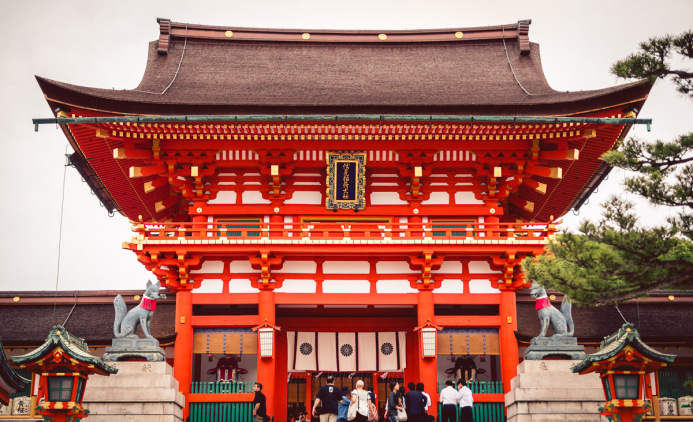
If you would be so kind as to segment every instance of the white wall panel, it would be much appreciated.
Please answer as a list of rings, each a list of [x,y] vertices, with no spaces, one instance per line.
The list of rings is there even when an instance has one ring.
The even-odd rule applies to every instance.
[[[440,288],[433,290],[434,294],[442,294],[449,293],[447,294],[454,293],[459,294],[463,293],[464,287],[462,280],[443,280]]]
[[[317,266],[314,261],[284,261],[282,269],[272,270],[272,273],[296,273],[315,274]]]
[[[491,281],[486,279],[472,279],[469,283],[469,287],[470,293],[501,293],[498,289],[492,286]]]
[[[501,273],[498,271],[493,271],[490,267],[489,263],[486,261],[470,261],[468,265],[469,267],[469,273],[473,274],[476,273]]]
[[[318,205],[322,204],[322,191],[295,191],[292,196],[292,198],[284,202],[288,205],[293,204],[297,204]]]
[[[202,281],[202,282],[200,287],[192,291],[192,293],[222,293],[223,289],[223,281],[220,279],[206,279]]]
[[[275,292],[290,293],[316,293],[316,281],[309,279],[292,279],[290,280],[284,280],[282,287],[275,290]]]
[[[378,274],[407,274],[420,273],[420,271],[414,270],[411,269],[408,262],[404,261],[380,261],[376,263],[376,270]]]
[[[365,261],[325,261],[323,264],[323,274],[370,274],[370,264]]]
[[[483,205],[484,203],[483,201],[476,199],[474,192],[468,191],[464,191],[462,192],[455,192],[455,200],[456,204],[461,205]]]
[[[427,200],[421,202],[422,205],[449,205],[449,194],[446,192],[432,192]]]
[[[462,265],[460,261],[445,261],[441,264],[441,268],[437,270],[433,270],[432,273],[439,273],[458,274],[462,274]]]
[[[242,195],[242,200],[243,204],[270,204],[271,201],[262,197],[262,193],[259,191],[244,191]]]
[[[257,289],[252,287],[250,280],[244,279],[232,279],[229,283],[229,290],[230,294],[241,293],[257,293],[258,291]]]
[[[411,288],[410,284],[408,280],[381,280],[377,282],[376,287],[377,293],[417,293],[419,290]]]
[[[237,197],[236,192],[232,191],[219,191],[217,194],[215,199],[208,201],[208,204],[235,204]]]
[[[401,200],[399,194],[396,192],[372,192],[370,198],[372,205],[406,205],[407,201]]]
[[[326,280],[322,282],[323,293],[370,293],[370,282],[366,280]]]
[[[230,274],[239,273],[250,273],[255,271],[248,260],[239,260],[230,262]]]

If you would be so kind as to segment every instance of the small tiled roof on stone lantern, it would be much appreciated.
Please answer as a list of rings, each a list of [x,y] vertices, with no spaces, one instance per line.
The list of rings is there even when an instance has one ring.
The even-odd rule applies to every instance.
[[[29,386],[31,381],[18,374],[11,366],[4,351],[1,339],[0,341],[0,403],[7,405],[8,403],[9,394],[24,390]]]
[[[58,325],[53,327],[46,340],[43,344],[36,349],[26,354],[12,357],[12,361],[20,367],[29,367],[50,355],[59,347],[73,360],[87,367],[90,373],[95,373],[101,375],[108,375],[117,373],[118,369],[107,364],[99,358],[90,354],[87,344],[84,340],[69,333],[63,326]]]
[[[588,373],[593,371],[597,368],[596,363],[612,360],[620,354],[627,346],[631,346],[646,359],[650,361],[645,364],[645,368],[649,365],[653,365],[655,371],[663,363],[672,363],[677,355],[666,354],[658,352],[643,342],[638,332],[633,323],[625,323],[618,331],[604,338],[599,349],[596,353],[590,354],[581,362],[571,368],[572,372]]]

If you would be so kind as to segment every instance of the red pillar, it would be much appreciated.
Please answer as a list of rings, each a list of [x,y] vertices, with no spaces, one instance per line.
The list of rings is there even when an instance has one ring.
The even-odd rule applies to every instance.
[[[276,343],[275,352],[276,369],[275,376],[275,393],[277,398],[282,399],[275,402],[275,421],[283,421],[287,420],[287,403],[284,399],[288,397],[288,367],[287,344],[287,339],[285,331],[275,332],[275,339]]]
[[[273,418],[277,413],[275,407],[275,374],[276,360],[278,345],[278,337],[279,333],[275,331],[274,348],[273,357],[269,358],[260,358],[258,349],[257,368],[257,381],[263,385],[263,392],[266,397],[266,403],[268,415]],[[270,325],[275,325],[275,298],[273,290],[264,288],[259,293],[259,304],[258,308],[259,320],[261,324],[266,320]]]
[[[174,349],[174,377],[179,383],[179,390],[186,398],[186,405],[184,408],[184,420],[189,415],[189,405],[187,402],[187,398],[190,392],[192,371],[193,329],[191,324],[192,314],[192,294],[190,290],[179,290],[176,295],[176,311],[175,330],[177,334]]]
[[[429,414],[437,418],[438,401],[437,386],[437,357],[431,358],[423,358],[421,345],[419,340],[418,344],[419,368],[419,381],[424,383],[426,392],[428,392],[431,398],[432,404],[429,410]],[[434,322],[433,290],[422,290],[417,295],[418,299],[417,314],[419,327],[425,324],[429,321]],[[419,336],[418,331],[415,335]]]
[[[501,370],[504,393],[510,392],[510,382],[517,374],[517,366],[519,363],[519,353],[517,340],[514,333],[517,329],[516,299],[514,290],[501,290],[501,296],[499,310],[501,321],[499,332],[499,337],[501,352]]]

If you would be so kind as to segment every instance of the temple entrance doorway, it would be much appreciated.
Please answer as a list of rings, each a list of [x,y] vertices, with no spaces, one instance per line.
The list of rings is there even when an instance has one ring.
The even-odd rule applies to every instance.
[[[287,416],[290,421],[297,421],[301,412],[307,412],[309,421],[315,397],[321,386],[326,385],[327,376],[332,375],[335,379],[335,385],[339,390],[343,386],[347,386],[351,392],[355,388],[357,380],[363,380],[366,388],[372,387],[376,397],[378,414],[382,420],[385,412],[385,404],[389,390],[388,384],[392,381],[398,382],[401,386],[405,385],[404,372],[297,372],[290,373],[287,389]]]

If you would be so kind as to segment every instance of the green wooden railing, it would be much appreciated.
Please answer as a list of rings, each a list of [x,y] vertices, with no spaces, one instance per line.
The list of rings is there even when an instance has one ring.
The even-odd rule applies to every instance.
[[[666,367],[659,370],[658,375],[660,391],[660,397],[665,397],[677,399],[683,396],[691,395],[691,391],[686,391],[683,386],[684,382],[690,379],[693,379],[693,367],[688,366],[684,367]]]
[[[190,402],[190,422],[211,422],[222,421],[245,422],[253,422],[252,410],[253,410],[252,402],[244,401],[236,402]],[[225,394],[252,393],[252,387],[255,382],[249,381],[243,382],[195,382],[191,383],[191,394]]]
[[[253,407],[252,402],[214,403],[190,403],[190,422],[213,422],[222,421],[245,422],[253,422],[254,418],[252,414]]]
[[[473,416],[475,422],[506,422],[504,402],[475,402],[473,408]],[[476,394],[503,394],[503,386],[501,381],[489,381],[487,382],[471,382],[467,384],[471,391]],[[438,382],[438,394],[445,386],[445,382]],[[456,422],[460,422],[460,409],[458,406],[456,416]],[[438,403],[438,414],[442,416],[442,404]],[[457,388],[456,383],[453,383],[453,388]]]
[[[249,393],[253,392],[252,388],[255,383],[252,381],[245,381],[241,382],[192,382],[190,394],[204,394],[227,393]]]

